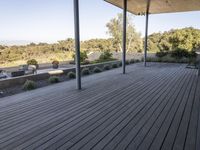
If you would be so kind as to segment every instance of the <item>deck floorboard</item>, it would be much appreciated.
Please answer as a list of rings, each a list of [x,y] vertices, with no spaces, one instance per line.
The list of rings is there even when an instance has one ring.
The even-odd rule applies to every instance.
[[[29,150],[34,149],[42,150],[45,149],[52,150],[56,149],[63,150],[76,150],[80,149],[87,150],[91,149],[98,150],[121,150],[125,149],[136,150],[199,150],[200,146],[199,142],[200,138],[200,80],[195,69],[187,69],[185,64],[149,63],[148,67],[143,67],[142,63],[127,66],[127,74],[123,75],[120,68],[89,76],[83,78],[83,85],[84,89],[80,91],[75,90],[75,80],[70,81],[31,91],[0,99],[0,149],[12,150],[14,149],[18,150],[25,149]]]

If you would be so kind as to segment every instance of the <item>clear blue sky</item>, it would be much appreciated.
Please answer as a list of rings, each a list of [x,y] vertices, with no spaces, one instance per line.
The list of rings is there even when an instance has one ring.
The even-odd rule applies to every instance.
[[[73,0],[0,0],[0,17],[1,21],[0,28],[0,40],[21,40],[32,41],[53,42],[65,39],[69,37],[74,37],[73,18]],[[107,37],[105,24],[118,13],[122,12],[122,10],[105,2],[102,0],[80,0],[80,18],[81,39],[83,40],[93,38],[105,38]],[[150,17],[149,33],[155,32],[168,30],[172,28],[178,28],[187,27],[191,26],[200,29],[200,12],[189,12],[185,13],[168,14],[154,15]],[[144,16],[134,16],[134,22],[137,29],[140,32],[144,35]]]

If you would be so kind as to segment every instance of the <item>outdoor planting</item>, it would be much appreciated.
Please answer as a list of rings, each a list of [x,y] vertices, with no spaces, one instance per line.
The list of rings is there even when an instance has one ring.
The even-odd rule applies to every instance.
[[[52,76],[48,79],[49,83],[54,84],[55,83],[59,83],[60,81],[59,77],[55,76]]]
[[[24,83],[23,88],[23,89],[29,91],[29,90],[33,90],[37,88],[36,82],[29,80],[28,80]]]

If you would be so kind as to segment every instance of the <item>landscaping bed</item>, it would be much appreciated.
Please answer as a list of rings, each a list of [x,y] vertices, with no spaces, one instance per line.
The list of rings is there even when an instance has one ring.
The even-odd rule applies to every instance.
[[[25,76],[21,77],[17,77],[12,79],[7,79],[0,81],[0,98],[3,97],[9,96],[23,92],[51,85],[57,83],[66,81],[77,78],[75,76],[75,68],[71,68],[60,71],[57,71],[57,73],[53,74],[48,73],[32,75]],[[115,69],[121,67],[121,61],[109,61],[111,62],[107,62],[95,64],[85,65],[81,66],[81,70],[82,76],[93,75],[91,74],[100,73],[111,69]],[[134,59],[127,61],[127,66],[128,64],[132,64],[138,62],[140,61],[138,60],[132,60]]]

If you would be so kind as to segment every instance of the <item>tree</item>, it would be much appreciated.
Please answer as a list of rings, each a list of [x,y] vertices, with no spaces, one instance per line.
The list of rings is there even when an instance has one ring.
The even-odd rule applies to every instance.
[[[165,52],[166,51],[171,51],[180,49],[184,49],[188,51],[192,51],[196,50],[200,48],[200,31],[199,29],[195,29],[191,27],[187,28],[179,29],[173,29],[169,31],[167,31],[163,33],[153,33],[153,34],[149,36],[148,45],[148,50],[152,52],[156,52],[161,51]]]
[[[142,41],[141,34],[137,32],[136,31],[135,27],[132,20],[132,16],[130,15],[128,15],[127,20],[127,52],[132,51],[140,51],[142,48],[143,43]],[[122,14],[118,14],[116,18],[111,19],[107,24],[106,26],[108,29],[108,34],[113,38],[113,42],[118,45],[118,50],[119,48],[121,52],[122,50],[122,45],[123,27],[123,16]]]

